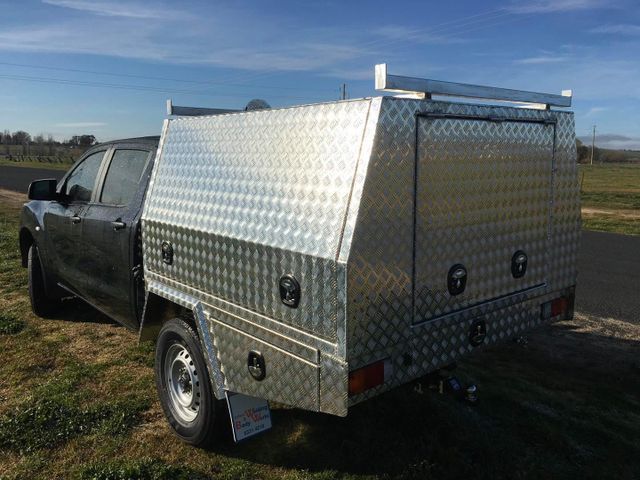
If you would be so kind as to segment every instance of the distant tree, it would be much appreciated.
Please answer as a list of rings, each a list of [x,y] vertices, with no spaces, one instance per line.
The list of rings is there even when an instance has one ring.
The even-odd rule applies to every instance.
[[[44,134],[39,134],[35,136],[34,136],[32,140],[33,143],[38,145],[42,145],[45,144]]]
[[[578,139],[576,139],[577,157],[577,162],[579,163],[583,163],[587,162],[590,158],[590,148],[586,146]]]
[[[88,147],[93,145],[97,143],[96,138],[94,135],[81,135],[79,141],[79,145],[83,147]]]
[[[5,153],[8,157],[10,154],[10,146],[12,142],[12,136],[10,132],[10,131],[5,129],[2,135],[3,143],[5,146]]]
[[[28,143],[31,139],[31,137],[29,133],[24,131],[17,131],[13,133],[12,138],[13,144],[18,145],[24,145]]]
[[[82,147],[88,147],[93,145],[96,143],[96,139],[94,135],[76,135],[66,142],[68,145]]]
[[[48,146],[48,153],[51,157],[54,153],[54,146],[56,142],[51,134],[48,134],[46,142]]]

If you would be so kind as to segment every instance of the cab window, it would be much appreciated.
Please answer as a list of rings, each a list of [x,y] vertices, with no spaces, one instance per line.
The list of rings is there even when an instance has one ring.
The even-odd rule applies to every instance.
[[[75,202],[87,202],[91,199],[97,176],[105,152],[101,151],[90,155],[81,162],[72,172],[68,177],[66,181],[64,192],[70,201]]]
[[[149,156],[149,151],[126,149],[116,150],[110,163],[104,183],[100,201],[106,204],[124,206],[128,205],[138,189],[140,179]]]

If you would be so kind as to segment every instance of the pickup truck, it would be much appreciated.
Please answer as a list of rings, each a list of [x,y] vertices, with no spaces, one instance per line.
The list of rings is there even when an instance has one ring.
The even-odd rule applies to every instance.
[[[569,93],[545,94],[388,75],[385,64],[376,66],[376,89],[413,92],[411,98],[382,96],[273,109],[258,101],[239,111],[168,106],[161,137],[117,141],[93,147],[59,183],[49,179],[32,183],[22,217],[20,240],[23,263],[29,270],[31,302],[35,313],[47,317],[69,293],[81,298],[156,344],[155,375],[160,402],[171,426],[183,441],[200,445],[213,441],[228,413],[236,442],[271,427],[268,401],[344,417],[352,406],[442,368],[479,349],[515,337],[532,328],[573,316],[580,221],[574,121]],[[431,100],[435,93],[531,104],[535,109]]]

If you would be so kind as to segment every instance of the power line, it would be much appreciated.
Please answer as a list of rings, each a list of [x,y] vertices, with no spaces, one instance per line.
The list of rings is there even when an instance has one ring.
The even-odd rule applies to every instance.
[[[56,67],[28,64],[24,64],[5,62],[0,62],[0,65],[12,66],[17,67],[71,72],[120,77],[145,79],[150,80],[167,81],[202,85],[244,87],[284,90],[311,91],[327,93],[327,89],[311,89],[303,87],[279,86],[235,83],[220,81],[203,81],[144,75],[111,72],[88,70],[72,68]]]
[[[426,34],[444,33],[443,32],[451,33],[451,29],[455,30],[461,27],[477,24],[493,20],[502,16],[514,15],[512,13],[503,8],[498,9],[485,12],[437,24],[425,29],[416,28],[408,35],[401,38],[391,39],[378,39],[359,45],[360,48],[382,44],[389,45],[417,39]],[[456,33],[464,33],[462,32],[453,32]],[[478,18],[480,17],[488,17],[486,18]]]
[[[479,30],[483,29],[516,21],[524,20],[525,19],[533,16],[536,14],[521,14],[517,16],[517,17],[501,21],[483,25],[480,25],[474,28],[469,29],[465,29],[464,32],[456,32],[459,33],[465,33]]]
[[[196,92],[187,90],[180,90],[158,87],[124,84],[119,84],[87,81],[29,76],[0,74],[0,79],[3,79],[52,84],[84,86],[141,91],[157,93],[182,94],[216,97],[231,97],[236,98],[239,94],[233,94]],[[301,100],[309,100],[309,97],[303,97],[287,95],[271,95],[275,98],[281,98]]]

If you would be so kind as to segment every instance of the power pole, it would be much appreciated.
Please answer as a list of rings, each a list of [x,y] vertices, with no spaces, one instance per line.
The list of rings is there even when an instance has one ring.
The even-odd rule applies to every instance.
[[[342,100],[346,100],[347,96],[346,91],[346,83],[343,83],[341,87],[341,98]]]
[[[591,156],[590,160],[590,164],[593,165],[594,153],[595,145],[595,141],[596,125],[593,126],[592,143]]]

